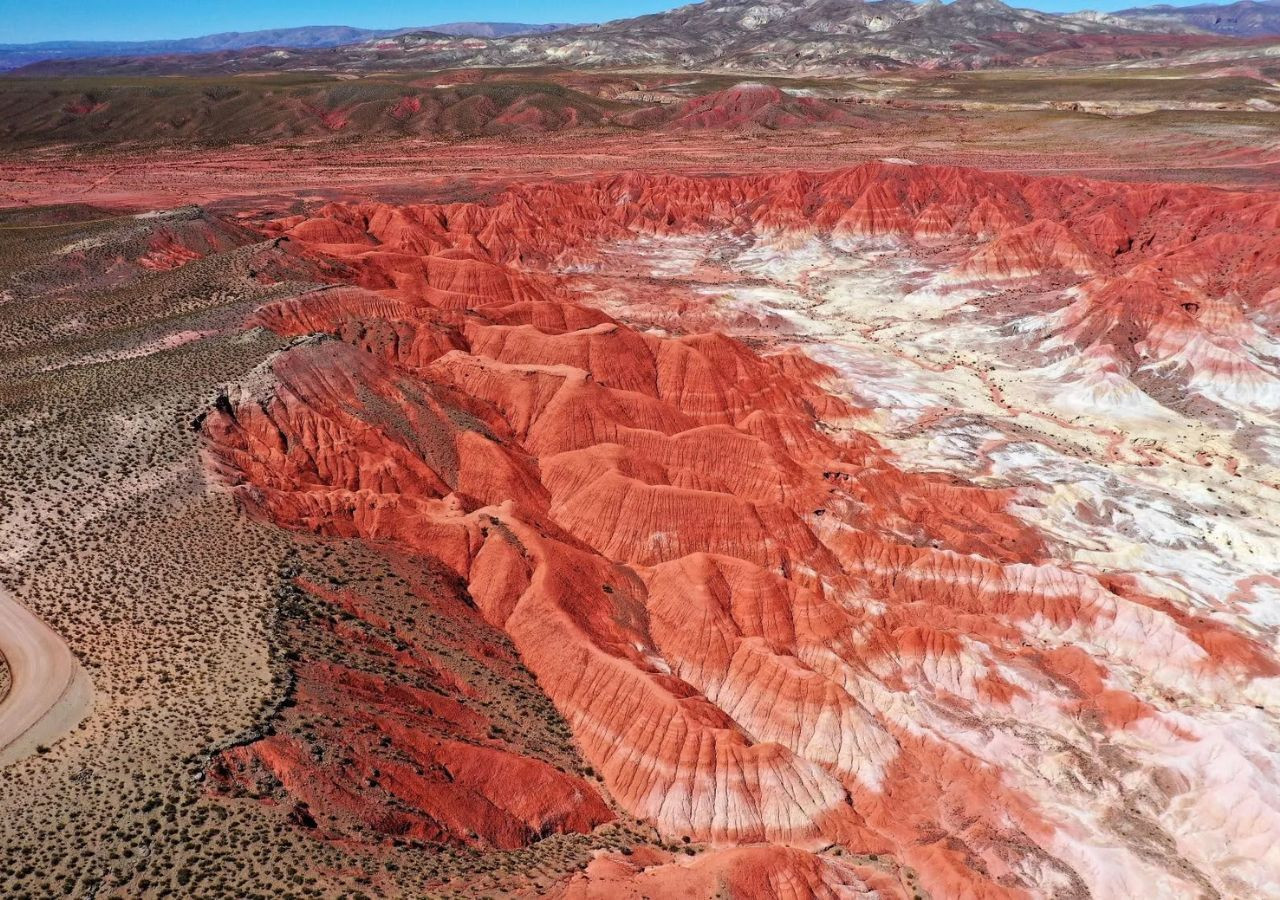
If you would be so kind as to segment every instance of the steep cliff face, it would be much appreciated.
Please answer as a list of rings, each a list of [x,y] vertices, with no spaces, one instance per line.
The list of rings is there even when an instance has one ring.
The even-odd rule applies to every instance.
[[[1107,562],[1087,564],[1028,512],[1027,478],[965,478],[904,463],[887,443],[883,401],[812,334],[771,325],[757,303],[751,328],[737,328],[730,301],[703,303],[700,284],[747,292],[786,283],[811,292],[771,314],[793,325],[839,301],[811,273],[856,270],[859,257],[904,248],[930,272],[930,285],[1007,327],[1013,312],[1040,328],[1035,344],[1103,355],[1116,372],[1154,363],[1170,383],[1214,386],[1256,404],[1275,400],[1274,316],[1280,283],[1280,200],[1274,197],[877,163],[826,175],[702,179],[656,176],[514,186],[491,205],[335,204],[265,226],[327,270],[335,285],[263,308],[252,322],[303,339],[277,358],[257,384],[236,390],[204,420],[211,460],[248,509],[285,527],[363,541],[451,573],[486,624],[507,634],[616,804],[664,834],[722,846],[696,861],[601,859],[565,886],[564,896],[628,896],[731,885],[743,895],[895,893],[916,888],[819,851],[884,856],[935,896],[1195,894],[1232,884],[1275,885],[1280,863],[1263,847],[1246,864],[1213,850],[1204,829],[1259,842],[1280,830],[1280,795],[1264,754],[1275,747],[1273,679],[1279,670],[1268,636],[1210,602],[1175,600],[1152,580]],[[456,736],[476,729],[443,698],[381,693],[386,718],[433,735],[418,761],[456,775],[405,787],[437,823],[456,813],[498,847],[529,840],[551,816],[565,829],[588,829],[610,815],[591,787],[508,748],[480,749]],[[1215,756],[1233,740],[1259,785],[1246,820],[1220,802],[1225,774]],[[255,757],[301,798],[317,790],[274,737],[234,754]],[[921,399],[913,430],[952,416],[950,405]],[[299,689],[347,683],[303,660]],[[989,409],[1015,395],[974,370]],[[988,437],[969,456],[993,458],[1004,443]],[[495,795],[519,771],[520,797]],[[353,771],[330,772],[334,792]],[[676,297],[692,314],[668,316]]]

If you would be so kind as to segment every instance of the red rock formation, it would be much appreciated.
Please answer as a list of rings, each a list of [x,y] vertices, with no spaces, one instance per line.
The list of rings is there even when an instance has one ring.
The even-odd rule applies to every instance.
[[[148,230],[145,253],[137,258],[137,263],[144,268],[163,271],[178,268],[196,259],[226,251],[254,240],[255,236],[250,232],[217,218],[201,214],[197,211],[188,216],[167,217],[158,221]]]
[[[805,97],[798,98],[770,85],[745,83],[732,88],[692,99],[680,105],[669,125],[679,129],[738,128],[750,125],[772,129],[798,128],[819,123],[846,125],[857,124],[859,117],[832,103]],[[632,117],[633,124],[643,124],[639,117]]]
[[[563,765],[572,761],[550,747],[556,735],[538,733],[540,724],[514,720],[500,712],[512,696],[519,698],[518,715],[536,716],[538,702],[505,640],[475,620],[459,584],[430,571],[409,572],[408,588],[387,588],[381,579],[356,585],[331,573],[324,584],[298,574],[284,602],[285,639],[292,665],[292,689],[266,735],[220,752],[210,769],[215,787],[222,792],[288,800],[294,821],[328,838],[467,845],[480,849],[517,849],[555,833],[584,832],[615,817],[594,788]]]
[[[1152,342],[1189,310],[1148,303],[1133,284],[1185,281],[1229,289],[1238,310],[1273,301],[1280,281],[1280,204],[1272,197],[1128,186],[877,163],[834,174],[714,179],[628,176],[597,181],[514,186],[494,203],[392,208],[345,203],[271,225],[351,286],[319,291],[264,309],[254,320],[286,334],[324,332],[274,361],[270,390],[233,396],[205,421],[212,457],[248,508],[286,527],[376,542],[443,565],[465,581],[482,617],[509,635],[616,801],[666,834],[722,844],[778,844],[652,867],[606,858],[564,889],[567,897],[705,890],[726,880],[753,895],[849,895],[865,888],[849,865],[803,852],[834,844],[854,852],[887,854],[916,869],[934,897],[1016,897],[1051,883],[1082,888],[1059,812],[1009,783],[962,721],[974,709],[1015,719],[1035,703],[1049,703],[1055,716],[1120,732],[1149,715],[1137,696],[1107,687],[1109,664],[1157,667],[1175,677],[1253,678],[1278,672],[1269,651],[1247,638],[1119,584],[1052,563],[1041,538],[1007,511],[1007,493],[903,471],[858,425],[861,413],[825,392],[826,369],[788,354],[765,356],[724,335],[644,333],[595,311],[539,266],[590,259],[608,242],[693,232],[822,233],[844,241],[952,234],[954,278],[999,280],[1045,274],[1080,282],[1067,334],[1084,343],[1136,333]],[[451,800],[415,786],[415,803],[472,810],[517,763],[477,753]],[[484,820],[495,846],[522,839],[551,813],[528,797]],[[462,724],[444,719],[420,763],[461,766],[467,751],[444,737]],[[543,772],[540,792],[557,812],[577,786]],[[272,739],[251,751],[271,770],[290,770]],[[1210,271],[1203,259],[1227,247],[1233,264]],[[599,810],[559,822],[576,829],[600,818]],[[387,702],[416,709],[416,695]]]

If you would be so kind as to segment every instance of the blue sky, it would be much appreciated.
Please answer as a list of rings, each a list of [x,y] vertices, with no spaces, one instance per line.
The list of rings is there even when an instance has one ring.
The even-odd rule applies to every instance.
[[[456,21],[579,22],[601,21],[673,8],[680,0],[552,0],[541,2],[510,0],[474,0],[464,3],[429,0],[380,0],[374,4],[357,0],[0,0],[0,44],[65,39],[102,40],[141,40],[186,37],[226,31],[243,31],[317,24],[337,24],[372,28],[412,26]],[[1005,0],[1015,5],[1058,11],[1083,8],[1112,9],[1145,4],[1139,0],[1078,0]]]
[[[143,40],[188,37],[227,31],[245,31],[306,25],[345,25],[370,28],[392,28],[458,21],[587,22],[642,14],[681,5],[671,0],[558,0],[542,3],[514,0],[474,0],[462,3],[443,0],[245,0],[0,0],[0,44],[63,39],[108,40]]]

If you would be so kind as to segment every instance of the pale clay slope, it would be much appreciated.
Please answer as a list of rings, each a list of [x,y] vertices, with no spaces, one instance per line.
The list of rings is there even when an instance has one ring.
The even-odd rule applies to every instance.
[[[796,344],[841,373],[831,389],[875,410],[880,437],[904,463],[925,470],[948,470],[981,482],[1022,488],[1017,513],[1054,541],[1053,553],[1063,564],[1015,575],[1087,598],[1098,591],[1088,572],[1133,573],[1145,591],[1234,626],[1275,647],[1280,604],[1280,398],[1267,322],[1237,323],[1249,359],[1222,375],[1222,346],[1173,335],[1157,373],[1229,411],[1234,421],[1215,427],[1150,397],[1106,346],[1081,349],[1057,338],[1058,315],[983,311],[979,301],[1008,285],[961,284],[891,241],[772,243],[767,239],[739,239],[728,253],[723,236],[637,239],[605,251],[648,263],[658,277],[690,282],[738,332]],[[1150,860],[1148,849],[1172,840],[1175,853],[1245,896],[1280,894],[1280,780],[1276,709],[1280,708],[1278,679],[1258,679],[1242,690],[1230,679],[1196,675],[1205,652],[1139,611],[1116,609],[1108,626],[1027,622],[1024,640],[1045,646],[1076,644],[1109,665],[1108,687],[1132,692],[1160,711],[1107,738],[1085,732],[1061,708],[1062,700],[1000,662],[986,646],[971,640],[960,657],[924,661],[925,682],[964,698],[977,714],[969,726],[864,683],[864,703],[904,727],[941,736],[991,764],[1057,821],[1054,854],[1071,864],[1097,897],[1192,896],[1189,884]],[[1142,810],[1161,826],[1162,835],[1125,834],[1116,810],[1154,777],[1186,785],[1169,804]],[[976,686],[992,671],[1028,692],[1012,716],[985,701]],[[1138,764],[1113,784],[1088,761],[1119,752]],[[709,256],[745,281],[698,285]],[[1230,442],[1238,427],[1261,434],[1248,460]],[[953,414],[939,418],[930,412],[943,405]]]

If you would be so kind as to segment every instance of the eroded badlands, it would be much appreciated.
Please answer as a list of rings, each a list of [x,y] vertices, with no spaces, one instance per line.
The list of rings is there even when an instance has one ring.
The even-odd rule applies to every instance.
[[[486,627],[504,632],[569,729],[592,777],[494,729],[450,697],[467,693],[408,635],[343,593],[360,628],[332,625],[344,646],[381,647],[432,692],[354,677],[329,649],[292,654],[300,716],[356,703],[340,763],[308,752],[283,730],[211,762],[218,790],[271,782],[302,801],[296,818],[333,840],[353,815],[362,841],[412,838],[502,849],[632,816],[694,852],[605,853],[555,890],[567,897],[708,895],[720,884],[752,896],[1265,896],[1280,891],[1276,625],[1279,621],[1280,196],[1031,177],[886,161],[824,175],[733,177],[629,176],[514,186],[491,202],[409,206],[340,203],[259,226],[281,252],[303,258],[333,284],[264,306],[249,321],[294,341],[246,382],[234,385],[201,422],[211,464],[253,514],[290,529],[362,541],[407,571],[436,572],[424,594],[476,644]],[[182,265],[182,251],[157,245],[155,265]],[[492,677],[518,678],[497,648]]]

